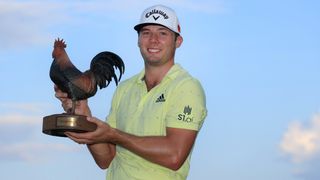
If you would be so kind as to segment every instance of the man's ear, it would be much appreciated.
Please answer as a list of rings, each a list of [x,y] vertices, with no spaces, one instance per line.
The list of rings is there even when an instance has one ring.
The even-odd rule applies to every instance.
[[[141,44],[140,39],[140,34],[138,34],[138,37],[137,44],[140,49]]]
[[[138,35],[137,39],[138,39],[137,41],[137,45],[140,49],[140,40],[139,35],[140,37],[140,33],[138,31]]]
[[[181,45],[183,41],[183,40],[182,36],[178,35],[180,36],[177,36],[176,40],[175,44],[176,42],[176,48],[179,48]]]

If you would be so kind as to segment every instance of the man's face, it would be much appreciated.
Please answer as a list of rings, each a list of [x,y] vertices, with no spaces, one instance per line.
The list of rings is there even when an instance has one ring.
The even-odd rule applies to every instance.
[[[176,39],[176,34],[167,28],[159,25],[147,25],[143,27],[142,27],[139,33],[139,37],[138,44],[140,48],[140,51],[145,61],[145,63],[147,63],[151,65],[161,65],[169,62],[173,62],[174,55],[175,51],[175,49],[179,47],[182,42],[182,39],[179,35]]]

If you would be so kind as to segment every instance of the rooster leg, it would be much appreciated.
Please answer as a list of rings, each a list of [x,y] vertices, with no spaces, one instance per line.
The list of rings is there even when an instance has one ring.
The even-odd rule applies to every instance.
[[[67,114],[75,115],[73,114],[75,114],[76,102],[75,100],[72,100],[72,107],[67,110]]]
[[[72,100],[72,109],[71,107],[70,112],[73,116],[75,114],[76,102],[76,100]]]

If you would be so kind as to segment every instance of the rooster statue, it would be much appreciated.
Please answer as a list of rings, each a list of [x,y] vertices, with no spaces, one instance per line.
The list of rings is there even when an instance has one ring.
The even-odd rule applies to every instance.
[[[72,63],[67,54],[65,50],[66,46],[64,40],[57,38],[54,43],[54,48],[52,53],[53,61],[51,65],[50,72],[50,78],[56,85],[59,89],[68,94],[68,96],[72,101],[72,108],[67,112],[73,114],[74,114],[75,110],[75,101],[81,100],[89,98],[95,95],[97,91],[97,85],[100,89],[107,87],[113,78],[117,86],[124,72],[125,68],[124,64],[121,58],[117,55],[111,52],[104,51],[99,53],[92,59],[89,70],[82,72],[75,67]],[[118,78],[115,72],[115,68],[119,70],[119,76]]]

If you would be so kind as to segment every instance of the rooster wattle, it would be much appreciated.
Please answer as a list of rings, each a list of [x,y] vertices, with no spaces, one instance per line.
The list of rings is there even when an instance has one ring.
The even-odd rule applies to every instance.
[[[92,60],[90,65],[90,69],[84,72],[82,72],[73,65],[67,54],[65,50],[66,46],[64,40],[58,38],[54,43],[54,48],[52,53],[53,61],[51,65],[50,72],[50,78],[56,85],[62,91],[67,93],[69,98],[72,99],[73,105],[71,111],[72,114],[74,114],[74,108],[75,101],[86,99],[91,97],[95,95],[97,91],[97,85],[100,89],[107,87],[113,78],[117,86],[125,69],[124,64],[122,60],[119,56],[114,53],[106,51],[98,53]],[[119,70],[119,76],[118,78],[115,72],[115,68]]]

